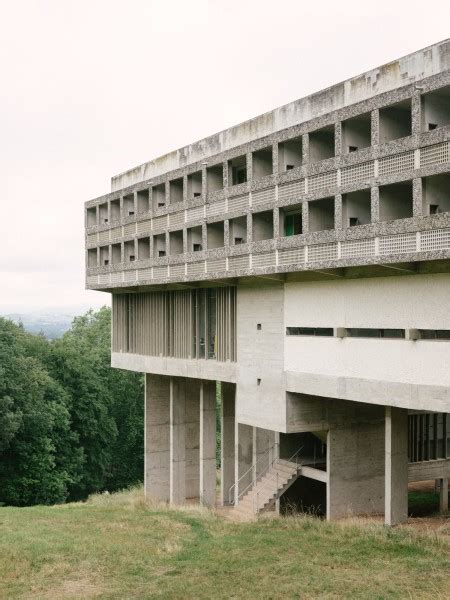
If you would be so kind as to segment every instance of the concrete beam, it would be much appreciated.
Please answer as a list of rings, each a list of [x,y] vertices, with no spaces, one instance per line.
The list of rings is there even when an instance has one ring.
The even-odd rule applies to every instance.
[[[385,525],[394,525],[406,521],[408,516],[408,457],[407,453],[408,439],[408,415],[407,410],[386,406],[385,411]]]

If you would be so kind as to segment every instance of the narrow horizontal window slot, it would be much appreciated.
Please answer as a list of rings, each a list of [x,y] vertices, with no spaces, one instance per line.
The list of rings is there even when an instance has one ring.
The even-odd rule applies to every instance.
[[[405,339],[405,329],[393,329],[371,328],[347,328],[346,332],[348,337],[365,338],[372,338],[395,339]]]
[[[286,327],[286,335],[291,336],[310,336],[327,337],[331,337],[334,335],[333,328],[321,328],[299,327]]]

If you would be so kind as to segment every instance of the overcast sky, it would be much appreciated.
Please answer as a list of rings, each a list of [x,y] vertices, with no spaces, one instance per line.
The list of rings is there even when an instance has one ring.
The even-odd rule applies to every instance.
[[[83,202],[110,191],[110,176],[276,107],[448,37],[450,3],[438,0],[431,3],[396,0],[303,2],[299,0],[122,0],[27,0],[0,0],[0,162],[1,166],[0,227],[0,310],[104,304],[109,295],[84,291]]]

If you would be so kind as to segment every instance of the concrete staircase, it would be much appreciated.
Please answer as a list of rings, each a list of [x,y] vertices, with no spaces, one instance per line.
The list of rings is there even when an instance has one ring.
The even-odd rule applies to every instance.
[[[274,508],[277,499],[293,484],[300,474],[300,471],[296,463],[281,459],[277,459],[261,477],[239,500],[238,504],[232,508],[233,516],[244,520],[254,518],[258,513],[267,512]]]

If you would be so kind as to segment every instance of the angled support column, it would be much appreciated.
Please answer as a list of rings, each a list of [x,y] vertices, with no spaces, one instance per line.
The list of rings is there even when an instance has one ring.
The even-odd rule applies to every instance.
[[[200,503],[207,506],[215,506],[216,464],[216,383],[209,381],[202,381],[200,385]]]
[[[222,506],[229,504],[230,500],[229,496],[229,492],[235,481],[235,394],[236,386],[233,384],[222,382],[221,423],[221,500]]]
[[[408,421],[407,410],[386,406],[385,411],[385,525],[392,525],[398,524],[407,520],[408,512],[408,457],[407,453],[408,441]]]
[[[170,378],[165,376],[146,374],[145,379],[145,420],[144,485],[145,495],[159,500],[168,501],[170,497],[169,484],[169,461],[170,433],[169,429],[170,415]]]
[[[186,404],[185,393],[185,378],[171,377],[170,380],[170,502],[176,504],[181,504],[185,502],[186,496],[186,469],[185,450],[186,446],[185,439],[185,408]]]

